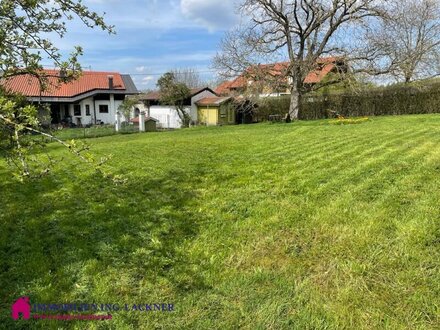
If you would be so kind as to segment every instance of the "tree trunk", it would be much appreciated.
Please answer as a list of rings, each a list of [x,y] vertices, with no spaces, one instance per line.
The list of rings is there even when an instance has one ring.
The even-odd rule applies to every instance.
[[[184,128],[188,128],[190,124],[191,118],[191,116],[190,115],[186,113],[185,108],[186,107],[176,106],[176,110],[181,121],[182,125]]]
[[[298,120],[299,116],[299,112],[301,104],[301,95],[299,91],[296,83],[293,83],[292,87],[291,88],[291,94],[289,112],[290,119],[294,120]]]

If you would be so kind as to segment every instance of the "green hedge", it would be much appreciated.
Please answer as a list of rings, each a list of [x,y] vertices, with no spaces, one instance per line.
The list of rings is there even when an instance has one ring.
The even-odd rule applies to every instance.
[[[256,113],[256,118],[259,122],[268,120],[269,116],[274,115],[279,115],[283,118],[289,112],[290,100],[290,96],[283,96],[281,97],[271,97],[262,99],[258,106]]]
[[[440,82],[416,84],[402,86],[398,85],[380,88],[373,88],[357,92],[341,93],[336,93],[325,95],[305,95],[303,100],[302,107],[299,116],[301,120],[309,120],[331,118],[337,113],[345,117],[416,114],[440,113]],[[265,100],[259,108],[259,119],[263,119],[273,114],[287,114],[289,107],[290,97],[283,97],[279,98],[273,98]]]

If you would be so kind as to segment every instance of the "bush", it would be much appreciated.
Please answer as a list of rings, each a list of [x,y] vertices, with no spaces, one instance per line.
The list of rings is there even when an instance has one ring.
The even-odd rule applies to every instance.
[[[280,97],[270,97],[262,99],[261,100],[258,105],[258,108],[256,112],[256,116],[258,121],[260,122],[269,120],[269,116],[279,115],[282,119],[289,112],[290,100],[290,96],[282,96]]]
[[[303,97],[302,106],[299,115],[299,119],[304,120],[312,120],[334,118],[338,116],[349,117],[362,117],[386,115],[423,114],[436,113],[440,113],[440,82],[436,81],[407,85],[395,85],[386,87],[365,89],[357,92],[331,93],[326,95],[308,94]],[[280,115],[284,117],[289,112],[290,96],[284,96],[282,97],[272,97],[261,100],[257,113],[258,121],[264,121],[268,119],[270,115]]]
[[[440,83],[435,83],[415,84],[402,86],[398,85],[381,88],[370,89],[355,93],[354,92],[348,93],[333,94],[316,97],[305,97],[299,117],[304,120],[331,118],[335,117],[335,114],[345,117],[359,117],[389,115],[440,113]]]

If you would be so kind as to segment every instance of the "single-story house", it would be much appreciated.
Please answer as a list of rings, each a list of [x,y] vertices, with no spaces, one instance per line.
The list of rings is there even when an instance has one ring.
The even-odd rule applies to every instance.
[[[95,124],[114,124],[117,109],[122,103],[127,95],[133,95],[139,93],[130,76],[114,72],[83,71],[79,78],[70,82],[60,82],[60,78],[63,73],[58,70],[44,70],[44,75],[47,76],[48,84],[47,89],[41,92],[39,80],[35,77],[30,75],[19,75],[3,80],[1,83],[7,90],[24,95],[30,102],[48,104],[50,108],[51,124],[61,124],[81,126]]]
[[[158,120],[158,127],[161,128],[174,129],[182,127],[182,123],[174,106],[161,104],[160,99],[160,92],[156,91],[137,96],[139,103],[134,106],[134,117],[138,116],[141,111],[146,112],[146,116],[154,118]],[[217,97],[216,93],[208,87],[203,88],[191,89],[191,93],[189,98],[184,101],[185,109],[194,123],[198,123],[198,112],[196,102],[207,97]]]
[[[236,121],[236,113],[232,97],[208,97],[200,100],[196,102],[198,110],[198,123],[202,125],[212,126],[215,125],[223,125],[234,124]]]

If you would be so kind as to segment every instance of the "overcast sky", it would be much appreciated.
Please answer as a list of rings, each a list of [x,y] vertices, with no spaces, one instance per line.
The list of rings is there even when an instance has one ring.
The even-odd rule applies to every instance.
[[[224,32],[237,23],[239,18],[235,13],[234,0],[84,0],[83,3],[100,14],[106,12],[105,19],[107,23],[116,27],[117,35],[109,35],[96,29],[92,30],[85,27],[78,22],[70,23],[68,35],[63,39],[56,42],[63,53],[67,54],[72,50],[74,45],[81,45],[84,50],[84,56],[80,59],[84,69],[88,69],[104,71],[115,71],[132,74],[136,84],[139,89],[155,88],[155,83],[160,74],[174,68],[185,68],[190,67],[202,72],[205,79],[211,79],[213,73],[209,73],[211,61],[217,49]]]

